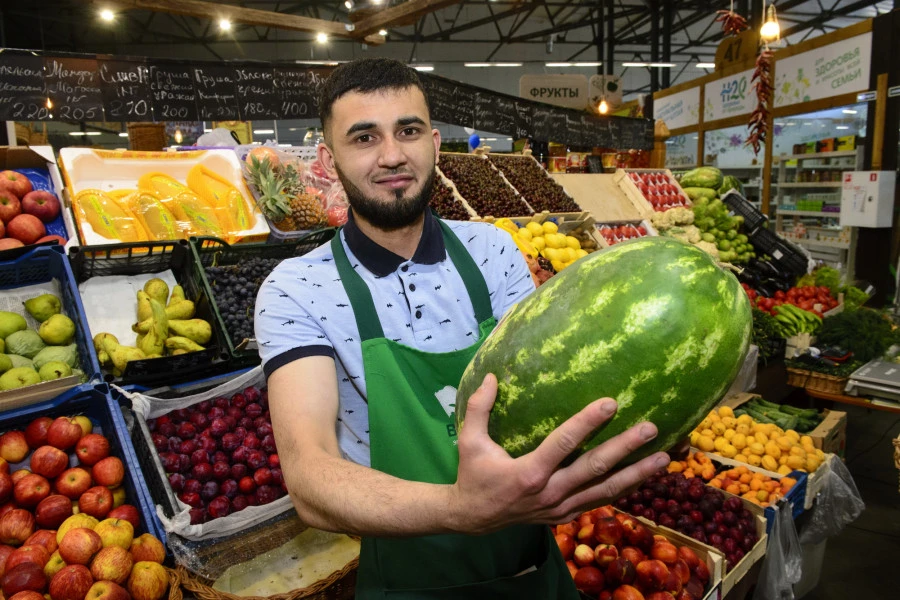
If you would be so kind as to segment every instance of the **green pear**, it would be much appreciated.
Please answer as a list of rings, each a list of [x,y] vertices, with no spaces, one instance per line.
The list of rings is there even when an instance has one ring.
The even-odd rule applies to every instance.
[[[166,315],[164,304],[152,298],[150,302],[152,309],[151,327],[144,335],[140,342],[139,348],[148,356],[156,354],[161,355],[164,349],[164,343],[168,335],[168,319]]]
[[[0,311],[0,338],[4,339],[14,332],[25,330],[27,327],[27,323],[22,315],[6,311]]]
[[[25,310],[35,319],[40,322],[44,322],[52,316],[61,312],[61,302],[59,298],[52,294],[43,294],[43,295],[24,301]]]
[[[185,337],[193,341],[198,344],[205,344],[212,338],[212,330],[210,325],[207,321],[200,319],[192,319],[188,320],[170,320],[168,324],[170,332],[177,336]]]
[[[4,353],[5,351],[5,342],[1,337],[0,339],[0,353]]]
[[[152,315],[152,309],[150,305],[150,296],[142,290],[137,291],[137,299],[138,303],[137,308],[137,317],[139,322],[149,319]]]
[[[32,368],[26,367],[17,367],[7,371],[2,375],[0,375],[0,391],[6,391],[36,384],[41,382],[41,378],[37,371]]]
[[[11,359],[5,354],[0,354],[0,373],[3,373],[13,368],[13,364]]]
[[[205,348],[199,345],[192,340],[188,338],[180,336],[171,336],[165,340],[165,344],[166,348],[172,351],[183,350],[187,352],[201,351]]]
[[[165,308],[166,304],[169,295],[169,288],[167,283],[161,279],[157,278],[153,278],[146,282],[142,290],[158,302]]]
[[[172,289],[172,293],[166,306],[168,307],[186,299],[182,285],[177,285]]]
[[[195,303],[189,300],[181,300],[174,303],[170,303],[166,308],[166,314],[169,319],[189,319],[194,316],[195,310]]]
[[[52,316],[41,324],[38,332],[42,340],[49,345],[67,345],[71,343],[74,338],[75,332],[75,324],[70,318],[61,314],[57,314]]]
[[[72,375],[72,368],[67,364],[60,361],[51,361],[44,364],[40,369],[38,373],[42,381],[48,381],[63,378]]]
[[[98,356],[98,360],[101,366],[107,366],[111,364],[111,359],[109,349],[119,345],[118,339],[113,334],[102,332],[95,335],[93,339],[93,344]]]

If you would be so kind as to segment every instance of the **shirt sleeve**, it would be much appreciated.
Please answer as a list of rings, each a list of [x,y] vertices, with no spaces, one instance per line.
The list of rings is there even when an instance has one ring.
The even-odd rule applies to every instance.
[[[302,290],[292,289],[280,282],[290,282],[292,278],[287,275],[285,269],[275,269],[260,288],[256,300],[254,322],[256,340],[264,371],[267,377],[277,369],[295,360],[310,356],[334,356],[333,346],[318,323],[299,302],[298,293]]]
[[[495,318],[499,321],[506,312],[535,290],[535,286],[525,259],[509,234],[495,227],[491,227],[494,233],[491,243],[494,247],[491,254],[501,259],[492,261],[497,272],[485,274],[488,279],[489,289],[494,285],[490,281],[496,281],[499,285],[492,296],[492,306]]]

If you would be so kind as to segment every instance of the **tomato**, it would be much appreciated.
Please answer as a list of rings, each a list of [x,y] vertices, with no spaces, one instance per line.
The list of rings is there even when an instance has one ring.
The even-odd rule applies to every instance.
[[[799,308],[809,311],[813,310],[813,308],[814,304],[812,300],[805,300],[801,302],[800,301]]]
[[[774,297],[777,299],[782,300],[785,298],[785,293],[781,290],[777,290],[775,293]]]

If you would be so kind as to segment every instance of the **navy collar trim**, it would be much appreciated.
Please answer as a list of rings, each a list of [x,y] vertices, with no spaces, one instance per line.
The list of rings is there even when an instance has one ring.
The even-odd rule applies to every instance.
[[[396,271],[407,260],[379,245],[364,234],[356,224],[352,209],[348,213],[348,220],[343,229],[344,239],[349,249],[359,260],[363,266],[378,277],[384,277]],[[437,217],[429,208],[425,214],[422,235],[411,262],[422,264],[435,264],[444,260],[446,256],[446,251],[441,229],[437,221]]]

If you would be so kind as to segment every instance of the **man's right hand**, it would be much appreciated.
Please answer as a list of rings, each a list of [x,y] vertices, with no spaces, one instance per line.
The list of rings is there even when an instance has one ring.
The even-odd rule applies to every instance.
[[[531,453],[514,459],[488,436],[488,420],[497,392],[497,379],[490,373],[468,401],[465,423],[459,434],[459,468],[457,481],[450,489],[449,503],[455,530],[466,533],[483,534],[517,523],[562,523],[573,519],[580,513],[611,501],[625,490],[639,483],[670,462],[668,456],[661,451],[623,469],[614,470],[617,463],[657,435],[656,427],[651,423],[640,423],[578,457],[571,465],[560,467],[566,458],[593,432],[616,413],[616,403],[607,397],[593,402],[558,427]]]

